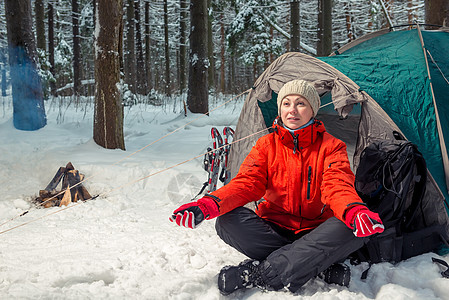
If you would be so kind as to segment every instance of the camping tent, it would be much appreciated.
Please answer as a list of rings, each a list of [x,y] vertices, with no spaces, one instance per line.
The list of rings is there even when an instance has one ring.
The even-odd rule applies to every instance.
[[[322,114],[330,111],[329,107],[322,109],[318,118],[323,120],[329,132],[344,140],[353,159],[353,165],[356,170],[360,153],[370,142],[379,139],[395,139],[394,132],[399,132],[402,136],[416,144],[425,157],[431,175],[429,180],[438,184],[432,188],[428,187],[434,197],[445,197],[448,201],[449,173],[448,150],[449,142],[449,47],[449,29],[426,31],[413,29],[398,31],[383,30],[368,35],[352,42],[340,49],[333,56],[316,58],[299,53],[286,53],[274,61],[256,81],[244,104],[236,130],[236,139],[246,137],[270,126],[277,113],[276,101],[277,93],[284,83],[293,79],[300,78],[313,82],[322,98],[322,105],[332,104],[338,115],[334,120],[327,114]],[[230,155],[231,167],[231,176],[235,176],[241,163],[258,137],[269,131],[262,132],[234,145]],[[338,136],[343,132],[353,131],[352,135]],[[352,150],[352,143],[356,144]]]
[[[268,132],[277,113],[277,94],[284,83],[299,78],[306,80],[314,84],[321,97],[322,106],[317,117],[325,124],[327,131],[346,142],[354,171],[356,172],[362,150],[373,141],[406,139],[417,145],[427,162],[428,172],[426,187],[422,208],[422,214],[426,220],[427,226],[436,225],[444,227],[449,236],[449,221],[444,199],[448,199],[449,173],[447,146],[449,141],[449,61],[446,56],[449,51],[449,30],[426,31],[414,30],[392,31],[385,30],[368,35],[345,46],[332,56],[316,58],[300,53],[286,53],[274,61],[260,76],[247,96],[239,118],[235,133],[235,140],[244,139],[232,146],[230,154],[230,165],[231,177],[235,176],[243,160],[249,152],[257,139]]]

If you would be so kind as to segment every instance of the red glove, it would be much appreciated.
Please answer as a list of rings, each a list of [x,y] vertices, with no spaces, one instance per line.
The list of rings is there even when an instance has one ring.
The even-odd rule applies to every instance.
[[[384,226],[378,214],[371,211],[366,207],[362,205],[355,205],[347,210],[345,219],[345,223],[349,228],[353,229],[353,232],[356,237],[366,237],[378,233],[382,233],[384,230]]]
[[[196,201],[185,204],[181,206],[173,212],[169,219],[172,222],[176,222],[177,226],[182,226],[188,228],[194,229],[199,226],[202,221],[211,219],[219,216],[219,207],[213,198],[206,196]]]

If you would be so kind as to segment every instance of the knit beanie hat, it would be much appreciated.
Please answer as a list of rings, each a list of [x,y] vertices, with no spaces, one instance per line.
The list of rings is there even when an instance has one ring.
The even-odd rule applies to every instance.
[[[280,106],[283,99],[284,98],[289,95],[300,95],[306,98],[310,104],[312,108],[315,117],[319,109],[321,103],[320,101],[320,97],[317,91],[313,85],[306,81],[298,79],[287,82],[280,90],[277,97],[278,113],[280,116]]]

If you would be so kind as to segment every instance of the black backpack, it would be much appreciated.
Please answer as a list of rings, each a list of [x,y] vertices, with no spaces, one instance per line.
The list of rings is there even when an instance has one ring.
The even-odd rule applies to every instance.
[[[386,262],[398,262],[416,255],[435,250],[442,244],[441,233],[445,230],[441,225],[427,226],[422,206],[422,200],[426,191],[427,171],[425,160],[415,145],[407,141],[379,141],[371,144],[362,151],[355,178],[355,187],[359,195],[367,205],[369,209],[378,213],[385,226],[385,231],[370,238],[369,242],[361,249],[354,254],[358,261],[367,261],[371,263]]]

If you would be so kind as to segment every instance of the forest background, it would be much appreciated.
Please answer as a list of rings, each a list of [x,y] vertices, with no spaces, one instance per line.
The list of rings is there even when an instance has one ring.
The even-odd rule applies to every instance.
[[[123,138],[123,107],[143,103],[161,105],[174,99],[185,104],[185,112],[205,113],[209,111],[208,96],[220,94],[236,94],[250,88],[254,81],[272,61],[285,52],[298,51],[314,56],[324,56],[364,34],[384,28],[416,23],[442,25],[449,17],[449,2],[444,0],[304,0],[278,1],[258,0],[165,0],[157,1],[129,0],[5,0],[0,3],[0,60],[2,97],[14,97],[14,124],[17,129],[34,130],[46,125],[45,101],[57,97],[70,97],[76,105],[82,96],[92,96],[89,101],[95,101],[94,141],[103,147],[125,149]],[[37,115],[37,121],[30,125],[22,124],[31,115]],[[21,47],[30,63],[24,62],[20,53],[13,51]],[[30,98],[35,107],[23,104],[23,98]],[[99,55],[106,49],[115,55],[107,57]],[[12,95],[8,95],[8,85],[12,85]],[[23,95],[24,91],[32,91],[27,95]],[[31,71],[21,70],[31,67]]]

